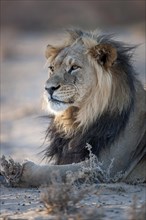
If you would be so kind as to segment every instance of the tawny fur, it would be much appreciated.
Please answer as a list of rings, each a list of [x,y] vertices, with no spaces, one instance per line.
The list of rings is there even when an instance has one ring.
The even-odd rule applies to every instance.
[[[60,52],[69,47],[74,47],[75,44],[83,44],[84,49],[83,50],[84,55],[85,53],[89,63],[85,63],[91,67],[93,72],[95,83],[94,85],[87,94],[83,94],[84,98],[80,102],[80,106],[77,112],[77,108],[73,108],[72,109],[72,113],[74,116],[73,110],[75,109],[76,119],[76,123],[74,118],[74,123],[67,122],[63,123],[63,118],[69,118],[64,116],[67,114],[68,116],[68,111],[64,111],[63,114],[64,117],[56,116],[56,120],[59,125],[59,117],[60,119],[60,124],[63,124],[66,131],[65,124],[70,124],[71,126],[67,126],[69,130],[74,129],[74,124],[78,125],[78,129],[81,127],[85,129],[94,122],[96,118],[100,116],[105,110],[109,109],[111,112],[116,111],[120,112],[129,105],[131,95],[129,89],[129,85],[127,84],[126,73],[115,64],[113,67],[113,65],[117,58],[117,52],[116,48],[108,43],[97,43],[96,36],[97,33],[82,34],[82,36],[78,36],[78,33],[71,31],[70,38],[66,41],[62,45],[57,47],[51,46],[47,47],[46,52],[49,63],[54,63],[55,57],[57,60],[57,65],[64,65],[58,62]],[[102,56],[106,56],[106,61],[105,63],[101,60]],[[67,64],[72,57],[68,56]],[[64,95],[65,93],[68,95],[64,88]],[[70,86],[73,82],[69,82]],[[84,89],[82,92],[85,93]]]

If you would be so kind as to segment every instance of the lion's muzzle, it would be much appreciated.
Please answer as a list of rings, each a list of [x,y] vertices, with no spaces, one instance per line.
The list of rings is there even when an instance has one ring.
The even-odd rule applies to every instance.
[[[51,98],[52,98],[54,91],[58,90],[60,87],[60,85],[56,86],[52,86],[48,87],[46,84],[45,89],[47,91]]]

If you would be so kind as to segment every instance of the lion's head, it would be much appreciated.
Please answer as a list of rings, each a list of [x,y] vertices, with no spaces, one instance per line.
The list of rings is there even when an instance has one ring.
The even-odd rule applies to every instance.
[[[130,55],[129,54],[130,49],[126,46],[118,42],[111,40],[109,36],[99,35],[95,32],[85,32],[78,30],[70,31],[69,32],[69,39],[60,46],[54,46],[48,45],[46,51],[46,56],[49,68],[49,78],[45,85],[45,99],[47,103],[47,108],[53,112],[58,123],[63,126],[65,130],[77,128],[87,128],[99,117],[106,111],[113,113],[116,112],[120,113],[128,108],[131,103],[131,95],[133,88],[133,82],[127,72],[129,59]]]

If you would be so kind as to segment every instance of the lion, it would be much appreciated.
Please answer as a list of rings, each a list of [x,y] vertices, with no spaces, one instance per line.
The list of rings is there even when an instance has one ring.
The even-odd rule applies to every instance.
[[[121,42],[114,40],[112,36],[100,34],[96,31],[90,32],[79,30],[69,30],[69,37],[60,45],[54,46],[48,45],[45,53],[49,70],[49,79],[45,82],[44,105],[50,115],[49,120],[49,125],[46,134],[46,140],[48,140],[48,145],[43,155],[55,164],[48,165],[37,165],[29,161],[26,162],[17,169],[13,161],[7,162],[3,157],[3,165],[5,175],[11,184],[16,185],[40,186],[42,184],[49,183],[51,174],[56,169],[65,180],[68,171],[72,171],[72,175],[77,175],[83,167],[89,165],[88,161],[91,154],[95,155],[103,171],[107,171],[110,166],[110,180],[112,181],[118,174],[122,174],[117,181],[122,181],[130,183],[141,182],[146,182],[146,174],[145,170],[146,164],[146,108],[145,97],[146,93],[137,77],[134,69],[132,65],[132,58],[134,46],[130,46]],[[100,176],[99,169],[94,167],[101,182],[106,180]],[[13,174],[10,170],[11,166],[15,167]],[[86,146],[87,144],[91,146],[90,151]]]

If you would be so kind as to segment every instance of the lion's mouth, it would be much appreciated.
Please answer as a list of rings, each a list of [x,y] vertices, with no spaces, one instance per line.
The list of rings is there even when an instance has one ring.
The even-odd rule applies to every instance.
[[[58,104],[73,104],[74,103],[73,100],[70,100],[67,102],[56,99],[52,97],[50,99],[49,97],[49,102],[52,102]]]

